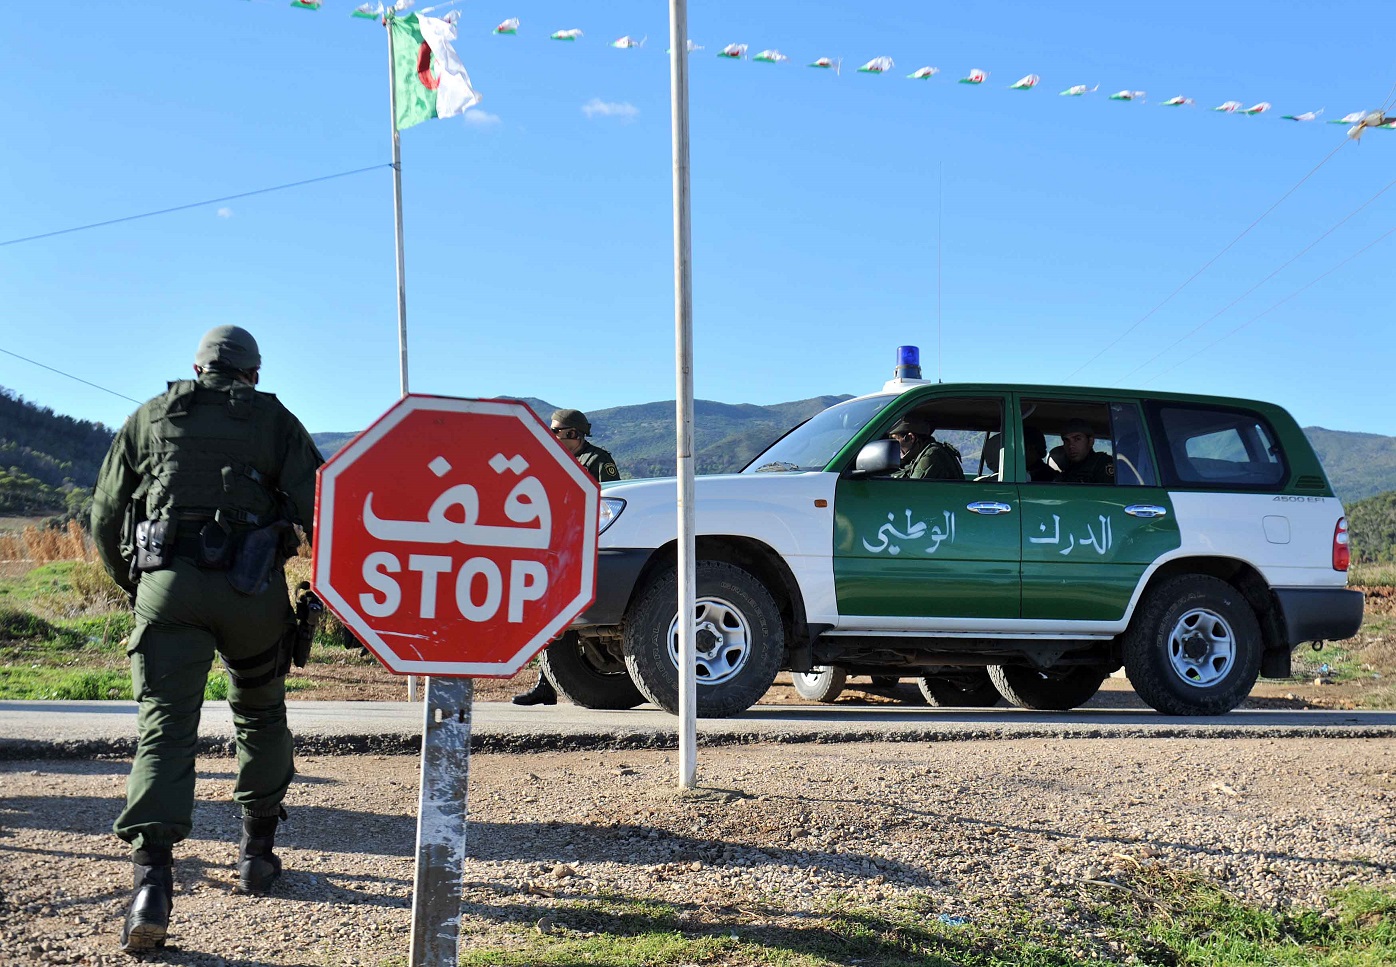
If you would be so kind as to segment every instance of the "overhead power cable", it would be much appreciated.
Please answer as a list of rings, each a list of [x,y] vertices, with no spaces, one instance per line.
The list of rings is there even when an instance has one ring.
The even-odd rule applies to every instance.
[[[350,176],[393,166],[391,162],[381,164],[240,193],[122,217],[4,241],[0,241],[0,247],[18,244],[112,225],[250,197]]]
[[[90,381],[5,349],[0,348],[0,353],[22,360],[54,373],[84,384],[88,386],[137,404],[143,402]]]
[[[1228,311],[1315,247],[1340,227],[1379,198],[1383,194],[1396,185],[1396,180],[1393,180],[1336,223],[1284,263],[1217,312],[1150,358],[1133,369],[1120,378],[1121,383],[1129,377],[1150,365],[1204,328],[1213,321]]]
[[[1316,165],[1239,234],[1229,242],[1159,303],[1093,356],[1067,376],[1068,380],[1083,371],[1112,348],[1117,345],[1182,291],[1251,231],[1330,160],[1347,143],[1346,139],[1341,142],[1321,161]]]
[[[1207,352],[1219,344],[1299,295],[1363,254],[1382,241],[1396,233],[1396,227],[1390,229],[1351,255],[1341,261],[1328,270],[1243,323],[1235,327],[1201,349],[1171,366],[1145,381],[1147,383],[1158,379],[1182,365]]]

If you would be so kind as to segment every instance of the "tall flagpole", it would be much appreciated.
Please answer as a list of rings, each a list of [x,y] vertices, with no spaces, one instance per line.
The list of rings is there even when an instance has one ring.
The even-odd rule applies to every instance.
[[[675,282],[676,422],[678,521],[677,615],[679,682],[679,787],[693,790],[696,780],[696,668],[695,609],[696,589],[694,449],[694,401],[690,209],[689,186],[688,43],[685,0],[670,0],[671,105]]]
[[[383,21],[388,43],[390,111],[395,228],[400,389],[400,396],[406,396],[409,391],[405,279],[405,260],[402,203],[400,136],[396,121],[397,115],[396,86],[394,80],[395,54],[390,10],[385,10]],[[417,699],[417,676],[408,675],[407,682],[409,703]]]

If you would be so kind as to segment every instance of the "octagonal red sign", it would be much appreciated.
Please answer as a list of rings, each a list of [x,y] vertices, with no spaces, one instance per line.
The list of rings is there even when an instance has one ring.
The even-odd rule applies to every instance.
[[[319,470],[312,587],[324,603],[394,673],[468,677],[506,677],[515,673],[591,603],[594,593],[599,487],[522,403],[407,395]]]

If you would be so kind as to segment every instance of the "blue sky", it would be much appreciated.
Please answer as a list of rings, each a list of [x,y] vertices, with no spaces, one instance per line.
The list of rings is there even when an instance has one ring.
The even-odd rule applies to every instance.
[[[1132,4],[735,2],[690,3],[692,130],[696,385],[699,398],[758,404],[876,389],[891,373],[897,344],[920,344],[927,373],[952,379],[1122,385],[1264,398],[1287,406],[1304,425],[1396,434],[1396,344],[1390,308],[1392,237],[1205,352],[1205,348],[1396,226],[1396,189],[1382,196],[1270,281],[1190,337],[1186,336],[1391,182],[1396,132],[1375,131],[1340,151],[1197,280],[1087,366],[1343,142],[1345,126],[1286,122],[1278,115],[1325,108],[1324,120],[1387,103],[1396,71],[1381,31],[1389,4],[1214,3]],[[589,410],[674,396],[667,3],[466,0],[458,50],[484,100],[472,117],[431,121],[402,133],[412,390],[461,396],[523,395]],[[349,18],[350,0],[327,0],[319,13],[296,12],[280,0],[90,4],[0,35],[0,81],[7,92],[0,241],[389,161],[385,39],[378,24]],[[187,372],[200,333],[225,321],[249,327],[264,347],[263,379],[314,431],[359,429],[394,401],[398,390],[391,178],[387,170],[0,249],[0,346],[142,400]],[[0,384],[61,412],[118,425],[132,405],[0,353]],[[732,41],[791,56],[784,65],[722,62],[714,53]],[[1228,99],[1275,104],[1263,117],[1223,116],[1207,109]],[[858,75],[855,66],[882,54],[897,61],[890,76]],[[822,54],[845,59],[841,77],[803,66]],[[1110,103],[1105,95],[1123,88],[1147,91],[1147,103]],[[507,16],[523,21],[517,38],[489,34]],[[955,84],[973,67],[991,72],[982,88]],[[606,46],[624,33],[649,40],[637,51]],[[943,238],[938,361],[937,217]],[[1043,78],[1030,93],[1005,89],[1027,72]],[[551,30],[583,28],[577,44],[548,41]],[[1078,100],[1056,93],[1078,82],[1101,90]],[[923,64],[944,72],[926,83],[904,79]],[[1159,106],[1174,94],[1198,99],[1191,109]]]

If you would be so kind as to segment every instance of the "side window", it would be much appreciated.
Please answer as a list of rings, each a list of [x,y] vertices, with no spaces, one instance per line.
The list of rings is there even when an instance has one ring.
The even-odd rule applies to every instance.
[[[1240,410],[1160,404],[1157,408],[1158,420],[1166,444],[1165,483],[1174,486],[1271,489],[1280,485],[1286,477],[1287,470],[1273,432],[1258,414]]]
[[[1003,408],[1001,400],[990,398],[941,398],[922,403],[899,414],[888,428],[889,435],[900,445],[903,465],[893,476],[906,479],[949,480],[1002,480]]]
[[[1116,471],[1116,484],[1124,486],[1157,486],[1157,475],[1144,433],[1142,419],[1137,405],[1130,403],[1114,403],[1109,406],[1114,440],[1114,455]]]
[[[1111,407],[1105,403],[1054,399],[1046,400],[1026,399],[1022,404],[1024,465],[1025,481],[1029,483],[1062,483],[1112,485],[1117,482],[1113,423]]]

